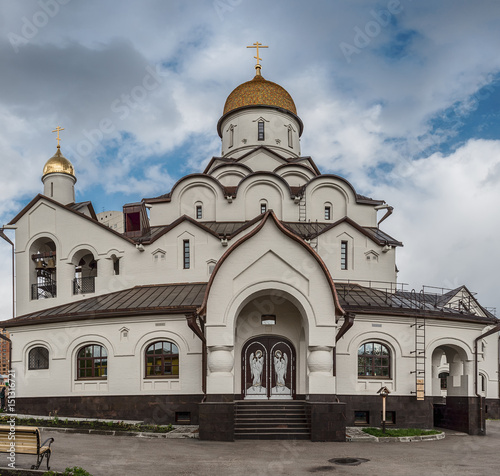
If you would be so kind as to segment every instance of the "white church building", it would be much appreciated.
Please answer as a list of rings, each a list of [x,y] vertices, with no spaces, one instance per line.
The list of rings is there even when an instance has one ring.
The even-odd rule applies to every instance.
[[[382,405],[379,389],[388,388],[386,423],[399,427],[445,427],[477,434],[484,433],[484,419],[499,416],[499,322],[464,286],[451,290],[406,290],[397,284],[396,251],[403,244],[383,231],[383,222],[394,210],[385,201],[360,195],[348,181],[338,175],[322,174],[311,157],[301,155],[300,140],[304,127],[289,92],[263,77],[258,63],[255,77],[237,87],[229,94],[216,130],[221,138],[221,156],[212,158],[203,172],[183,176],[166,194],[123,206],[123,232],[98,220],[90,201],[75,203],[76,172],[59,147],[43,168],[43,190],[6,227],[15,229],[16,316],[0,324],[11,333],[18,413],[143,420],[160,424],[200,424],[200,438],[222,440],[241,438],[305,438],[317,441],[344,441],[346,425],[380,426]]]

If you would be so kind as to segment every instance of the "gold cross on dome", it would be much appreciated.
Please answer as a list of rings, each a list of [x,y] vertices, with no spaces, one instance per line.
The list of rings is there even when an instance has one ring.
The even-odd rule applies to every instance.
[[[268,48],[268,46],[262,46],[262,44],[258,42],[254,42],[252,46],[247,46],[247,48],[256,48],[256,56],[253,57],[257,60],[257,64],[256,67],[260,67],[260,65],[259,61],[263,59],[259,57],[259,48]]]
[[[57,126],[55,130],[51,131],[53,132],[57,132],[57,139],[58,143],[57,147],[60,147],[60,141],[61,139],[59,133],[61,131],[65,129],[58,126]]]

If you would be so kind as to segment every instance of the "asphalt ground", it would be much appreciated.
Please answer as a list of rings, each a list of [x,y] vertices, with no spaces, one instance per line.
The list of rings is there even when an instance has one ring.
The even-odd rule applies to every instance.
[[[42,437],[54,437],[51,470],[63,470],[69,466],[81,466],[94,476],[114,476],[137,475],[145,476],[180,475],[222,476],[247,474],[252,475],[335,475],[456,476],[469,475],[486,476],[498,474],[500,466],[500,421],[487,421],[487,436],[471,436],[448,431],[444,440],[392,444],[365,442],[327,443],[314,443],[307,441],[265,441],[243,440],[232,442],[209,442],[196,439],[168,439],[62,433],[44,429]],[[328,461],[334,458],[362,458],[366,460],[357,466],[341,466]],[[29,468],[34,460],[33,456],[17,455],[16,468]],[[6,467],[6,454],[1,454],[0,466]]]

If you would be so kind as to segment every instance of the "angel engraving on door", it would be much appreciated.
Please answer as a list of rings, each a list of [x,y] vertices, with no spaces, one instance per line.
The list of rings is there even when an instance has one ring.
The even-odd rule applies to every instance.
[[[262,336],[251,339],[244,345],[242,355],[242,391],[244,399],[290,399],[295,397],[295,352],[293,346],[287,339],[281,337]]]

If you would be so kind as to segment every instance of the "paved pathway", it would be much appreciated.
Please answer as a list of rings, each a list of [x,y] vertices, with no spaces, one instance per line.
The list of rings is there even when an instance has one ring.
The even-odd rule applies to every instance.
[[[55,437],[52,470],[62,470],[68,466],[82,466],[94,476],[120,476],[135,475],[160,476],[166,475],[227,476],[250,474],[254,476],[299,475],[344,475],[451,476],[482,476],[498,474],[500,463],[500,421],[488,421],[487,426],[487,437],[471,436],[449,431],[443,440],[390,445],[380,444],[362,444],[354,442],[338,443],[313,443],[306,441],[267,441],[207,442],[196,439],[172,439],[61,433],[51,430],[43,430],[43,437]],[[357,466],[339,466],[328,461],[334,458],[350,458],[365,458],[367,461]],[[32,464],[33,456],[18,456],[17,467],[27,468]],[[6,466],[5,454],[1,456],[0,466]]]

